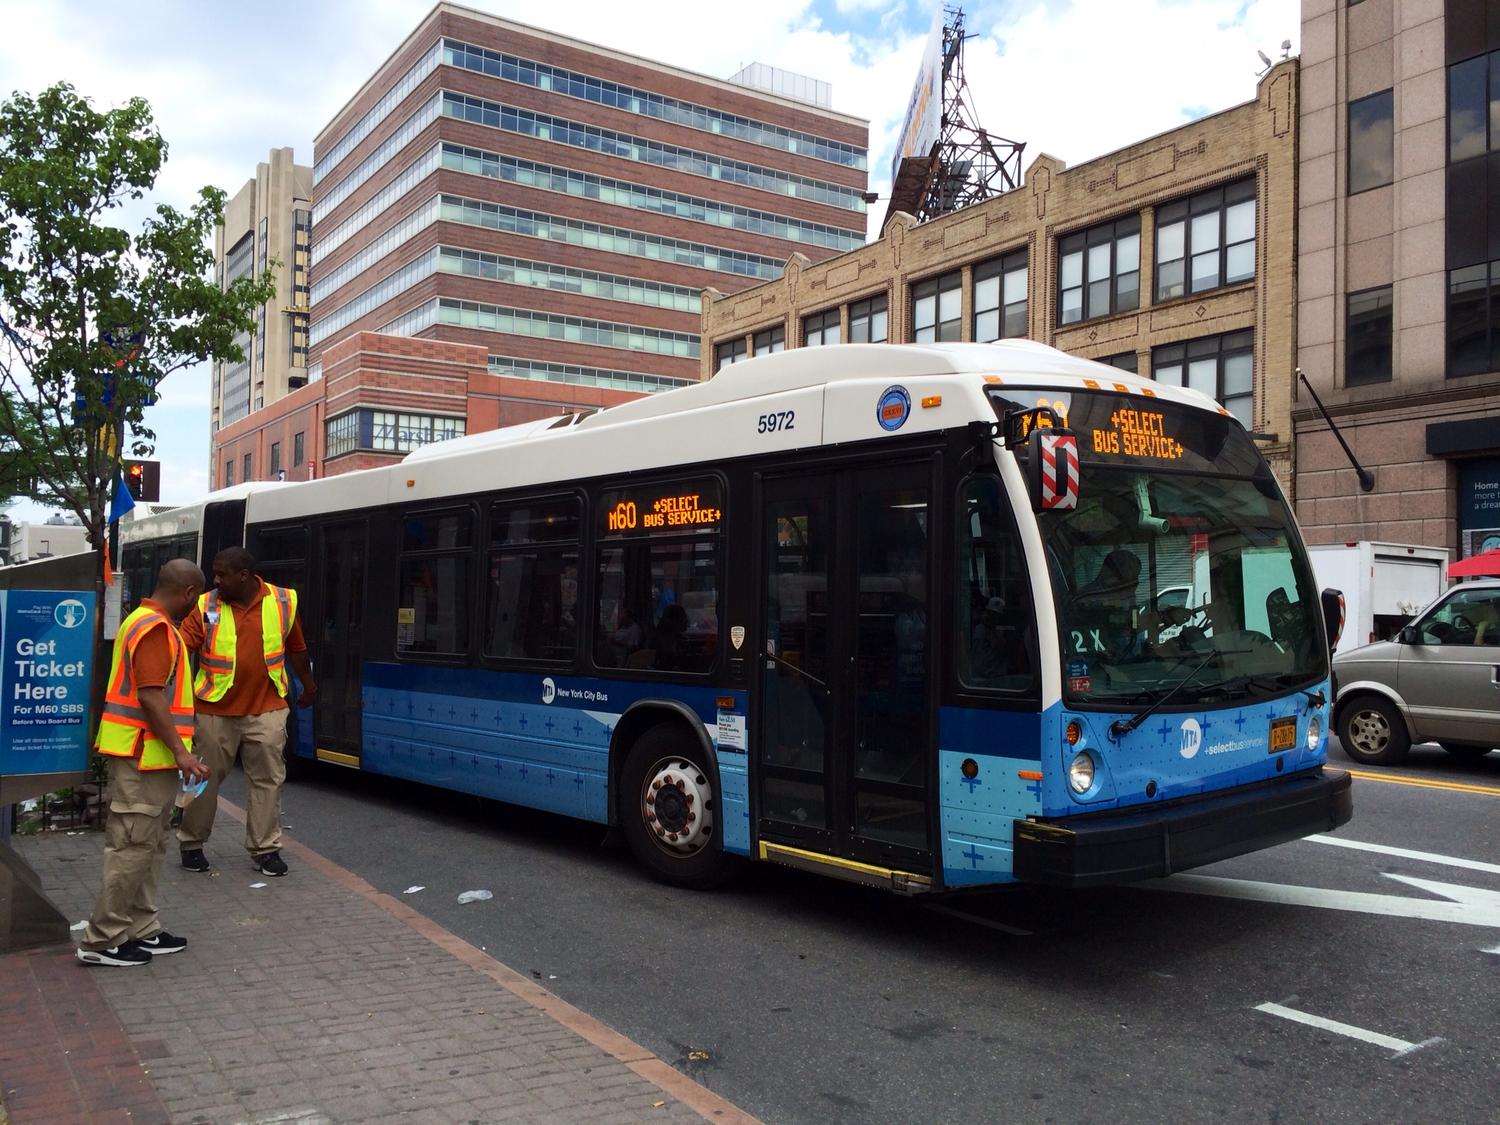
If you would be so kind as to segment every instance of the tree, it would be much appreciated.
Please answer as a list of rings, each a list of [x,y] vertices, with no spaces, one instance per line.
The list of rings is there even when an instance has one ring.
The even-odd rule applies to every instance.
[[[135,97],[120,108],[100,112],[63,82],[34,98],[19,92],[0,107],[0,493],[29,489],[37,500],[76,511],[96,548],[104,543],[106,511],[123,456],[149,456],[154,438],[143,417],[167,374],[202,362],[243,360],[235,335],[254,330],[254,309],[275,295],[272,271],[221,287],[213,276],[212,235],[223,214],[225,192],[205,186],[187,213],[162,203],[153,207],[134,233],[112,223],[152,189],[168,152],[145,100]]]

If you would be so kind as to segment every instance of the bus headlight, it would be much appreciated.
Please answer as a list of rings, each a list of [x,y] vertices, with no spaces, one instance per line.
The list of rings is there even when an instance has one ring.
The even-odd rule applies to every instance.
[[[1094,784],[1096,767],[1092,756],[1085,750],[1075,755],[1069,766],[1069,784],[1075,792],[1081,794],[1087,792]]]
[[[1316,750],[1320,742],[1322,731],[1322,724],[1319,715],[1314,714],[1309,721],[1307,732],[1307,746],[1309,750]]]

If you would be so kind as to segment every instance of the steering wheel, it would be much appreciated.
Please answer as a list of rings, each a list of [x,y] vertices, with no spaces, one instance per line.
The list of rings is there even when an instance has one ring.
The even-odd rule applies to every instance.
[[[1451,620],[1451,624],[1456,631],[1467,632],[1476,632],[1476,627],[1468,618],[1461,614],[1454,614]]]

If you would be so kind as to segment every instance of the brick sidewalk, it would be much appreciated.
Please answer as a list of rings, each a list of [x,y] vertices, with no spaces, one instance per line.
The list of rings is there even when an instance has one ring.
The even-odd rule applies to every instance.
[[[346,1122],[402,1117],[419,1121],[749,1122],[748,1116],[667,1064],[413,910],[299,844],[284,849],[294,869],[290,878],[264,879],[249,868],[242,851],[208,849],[216,874],[206,877],[181,871],[170,846],[160,894],[164,924],[191,939],[188,949],[157,964],[131,969],[87,968],[74,962],[72,947],[0,956],[0,995],[6,996],[6,1031],[0,1037],[0,1093],[15,1125],[71,1121]],[[102,833],[13,840],[66,916],[86,918],[99,880]],[[239,810],[223,801],[220,814]]]

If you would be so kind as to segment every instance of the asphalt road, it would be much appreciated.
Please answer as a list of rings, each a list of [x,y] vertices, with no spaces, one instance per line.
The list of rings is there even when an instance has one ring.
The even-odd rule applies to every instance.
[[[406,901],[768,1122],[1054,1121],[1496,1121],[1500,1082],[1500,752],[1465,766],[1435,747],[1419,747],[1400,769],[1357,769],[1354,820],[1334,837],[1385,851],[1304,840],[1150,885],[1079,893],[1021,889],[914,901],[758,864],[727,889],[701,895],[658,886],[588,824],[342,771],[287,785],[283,814],[293,836],[393,895],[422,884]],[[493,901],[458,906],[461,890],[492,889]],[[237,777],[225,794],[243,800]]]

